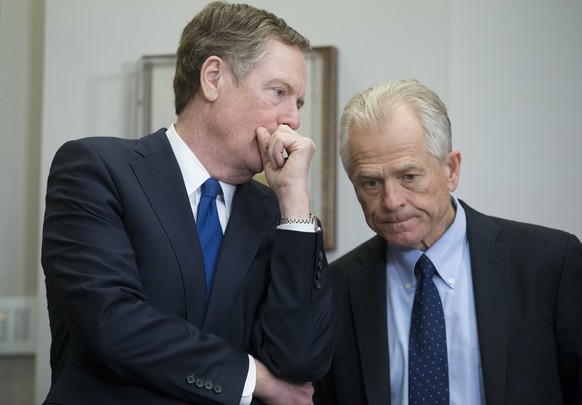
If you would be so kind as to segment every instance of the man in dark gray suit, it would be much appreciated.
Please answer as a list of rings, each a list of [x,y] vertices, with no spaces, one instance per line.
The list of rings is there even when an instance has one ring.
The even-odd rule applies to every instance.
[[[450,123],[445,106],[436,94],[416,81],[395,81],[381,84],[355,96],[345,108],[341,123],[340,152],[344,167],[353,185],[368,225],[378,234],[330,265],[334,289],[334,315],[338,322],[336,329],[336,348],[330,372],[316,387],[315,404],[323,405],[435,403],[467,405],[492,404],[582,404],[582,246],[575,236],[561,231],[487,216],[476,211],[453,195],[459,181],[461,154],[452,148]]]
[[[67,142],[55,155],[48,181],[42,247],[52,339],[51,351],[52,385],[45,403],[57,404],[259,404],[310,404],[313,388],[310,381],[323,377],[331,362],[331,293],[321,229],[310,211],[307,182],[309,165],[316,147],[310,139],[296,132],[306,89],[306,65],[304,53],[310,51],[309,41],[268,11],[246,5],[217,2],[207,5],[184,29],[177,54],[177,68],[174,82],[177,122],[141,139],[90,138]],[[209,180],[218,193],[212,213],[220,247],[215,266],[202,253],[197,215],[203,188]],[[264,169],[270,188],[251,179]]]

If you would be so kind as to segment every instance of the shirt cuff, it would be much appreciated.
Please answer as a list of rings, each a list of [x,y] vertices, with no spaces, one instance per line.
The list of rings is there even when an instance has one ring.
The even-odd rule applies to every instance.
[[[311,233],[315,233],[314,226],[310,224],[281,224],[277,226],[277,229],[304,232]]]
[[[256,383],[256,367],[254,359],[252,356],[248,355],[249,361],[249,366],[247,376],[243,390],[240,405],[250,405],[253,397],[252,395],[255,389]]]

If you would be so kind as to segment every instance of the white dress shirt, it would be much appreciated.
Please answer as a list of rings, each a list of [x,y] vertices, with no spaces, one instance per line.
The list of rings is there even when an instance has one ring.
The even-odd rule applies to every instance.
[[[207,171],[195,155],[185,143],[175,130],[175,126],[172,123],[167,130],[166,134],[181,171],[194,218],[197,219],[197,206],[201,196],[201,186],[210,176]],[[223,182],[219,182],[222,189],[223,194],[217,196],[216,202],[218,214],[222,229],[224,234],[230,216],[232,205],[232,201],[237,187]],[[248,355],[249,361],[249,367],[245,384],[243,390],[240,405],[249,405],[256,385],[256,367],[254,359],[251,355]],[[307,232],[315,232],[312,225],[298,224],[286,224],[277,226],[280,229]]]

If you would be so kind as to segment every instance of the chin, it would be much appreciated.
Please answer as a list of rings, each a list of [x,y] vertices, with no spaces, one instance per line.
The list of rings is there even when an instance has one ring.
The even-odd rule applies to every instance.
[[[409,232],[402,231],[404,232],[393,232],[385,233],[384,239],[391,245],[407,248],[412,248],[416,249],[421,244],[422,238],[421,238]]]

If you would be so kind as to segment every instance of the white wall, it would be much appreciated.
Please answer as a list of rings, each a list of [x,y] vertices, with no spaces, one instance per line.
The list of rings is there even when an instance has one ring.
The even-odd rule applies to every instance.
[[[38,219],[38,179],[40,143],[40,119],[41,97],[32,89],[41,88],[42,50],[38,33],[33,27],[42,28],[42,11],[32,6],[32,0],[0,0],[0,120],[2,127],[0,141],[0,296],[34,294],[36,271],[29,271],[37,267],[36,247]]]
[[[456,0],[452,2],[450,91],[448,103],[453,124],[454,143],[465,155],[458,194],[476,207],[493,214],[564,229],[582,237],[582,216],[579,211],[582,204],[582,48],[582,1],[549,2],[542,0],[516,0],[491,3]]]
[[[582,71],[582,56],[579,44],[582,37],[582,26],[575,21],[582,13],[581,2],[562,2],[559,8],[538,0],[477,4],[456,0],[445,1],[399,0],[394,1],[296,0],[292,2],[257,0],[248,3],[274,11],[311,39],[313,46],[334,45],[339,49],[339,104],[340,110],[354,93],[386,79],[417,78],[438,92],[449,107],[453,123],[455,145],[464,152],[463,171],[459,196],[482,211],[563,228],[582,236],[582,218],[578,213],[582,195],[578,174],[582,172],[582,161],[574,155],[581,150],[580,100],[582,96],[582,80],[574,74]],[[102,0],[98,2],[80,2],[76,0],[47,0],[44,90],[42,134],[41,179],[45,180],[54,151],[66,140],[91,135],[134,136],[136,63],[143,54],[174,53],[181,29],[206,2],[186,0]],[[329,253],[330,260],[338,257],[370,236],[350,185],[338,162],[338,227],[337,250]],[[44,318],[44,334],[39,347],[37,373],[37,404],[45,394],[49,384],[48,359],[48,334]],[[41,284],[38,296],[45,295]]]
[[[0,297],[15,296],[34,296],[37,290],[36,283],[38,268],[38,221],[40,129],[42,58],[43,7],[34,0],[0,0],[0,120],[2,131],[0,135]],[[30,354],[8,354],[0,356],[0,402],[4,405],[16,405],[33,403],[34,356]],[[6,349],[12,337],[5,337],[0,345]]]

